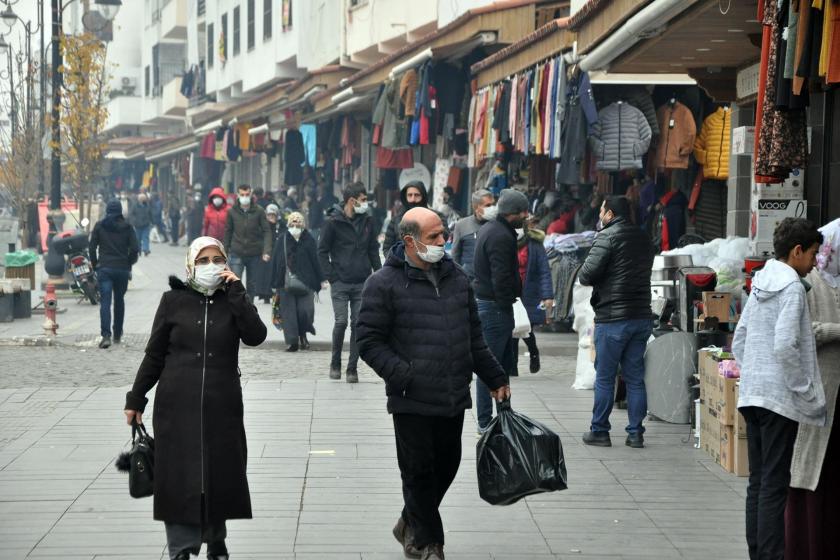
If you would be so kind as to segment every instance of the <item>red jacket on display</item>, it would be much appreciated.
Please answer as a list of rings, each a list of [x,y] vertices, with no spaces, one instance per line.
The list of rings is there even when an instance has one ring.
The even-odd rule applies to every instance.
[[[224,191],[221,187],[216,187],[210,193],[208,197],[208,205],[205,207],[202,231],[202,236],[209,236],[223,242],[225,233],[226,222],[227,214],[229,207],[226,200],[226,195]],[[212,199],[217,196],[221,197],[223,201],[222,205],[218,208],[213,205]]]

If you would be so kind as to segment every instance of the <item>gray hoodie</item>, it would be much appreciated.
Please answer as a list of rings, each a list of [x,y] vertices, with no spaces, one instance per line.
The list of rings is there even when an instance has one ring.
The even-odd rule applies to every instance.
[[[796,271],[787,264],[771,259],[753,280],[751,293],[736,329],[733,342],[733,352],[741,369],[741,377],[738,407],[761,407],[801,423],[823,426],[826,420],[826,401],[816,358],[816,345],[806,298],[806,288]]]

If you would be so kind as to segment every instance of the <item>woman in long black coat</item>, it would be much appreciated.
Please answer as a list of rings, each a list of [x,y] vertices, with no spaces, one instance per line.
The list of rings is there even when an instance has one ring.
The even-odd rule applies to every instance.
[[[157,383],[153,422],[155,442],[154,518],[165,522],[170,558],[181,560],[198,553],[202,542],[208,542],[208,559],[227,559],[225,520],[252,518],[249,490],[246,473],[247,451],[243,420],[243,403],[238,367],[239,341],[254,347],[265,340],[267,332],[256,309],[247,298],[243,284],[227,267],[227,257],[223,245],[213,238],[200,237],[191,244],[187,255],[187,283],[170,276],[171,291],[164,293],[155,316],[149,341],[132,389],[126,396],[125,413],[129,422],[140,421],[147,402],[146,393]]]
[[[319,263],[315,239],[305,228],[305,218],[300,212],[292,212],[287,219],[287,229],[275,243],[272,261],[274,268],[274,283],[280,303],[285,343],[289,345],[287,351],[294,352],[301,348],[308,349],[307,333],[315,334],[314,323],[314,295],[319,291],[325,278]],[[306,286],[306,293],[291,293],[286,285],[287,268]]]

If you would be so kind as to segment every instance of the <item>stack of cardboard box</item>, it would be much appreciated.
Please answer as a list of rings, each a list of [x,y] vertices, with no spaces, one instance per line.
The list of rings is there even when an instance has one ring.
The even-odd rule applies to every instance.
[[[749,234],[751,255],[773,257],[773,234],[776,227],[782,220],[789,217],[796,218],[806,217],[807,205],[804,199],[804,173],[800,170],[793,170],[789,177],[783,183],[773,184],[752,183],[752,190],[750,198],[750,223]]]
[[[737,409],[737,387],[738,379],[722,377],[719,373],[718,364],[720,360],[716,354],[709,350],[700,350],[698,357],[698,369],[700,384],[701,412],[700,423],[700,447],[725,469],[740,476],[745,476],[749,473],[746,458],[746,428],[742,417]]]

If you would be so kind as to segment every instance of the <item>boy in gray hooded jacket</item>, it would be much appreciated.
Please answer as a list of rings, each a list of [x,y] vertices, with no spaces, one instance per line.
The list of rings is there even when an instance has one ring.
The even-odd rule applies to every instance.
[[[751,559],[784,559],[784,514],[788,489],[793,448],[799,423],[825,425],[825,398],[816,359],[816,346],[806,299],[807,285],[802,280],[816,264],[816,253],[822,241],[822,235],[813,223],[804,219],[786,218],[774,231],[774,249],[776,260],[769,260],[753,281],[750,295],[735,332],[732,349],[741,370],[738,407],[747,423],[749,469],[750,473],[746,502],[746,536]]]

